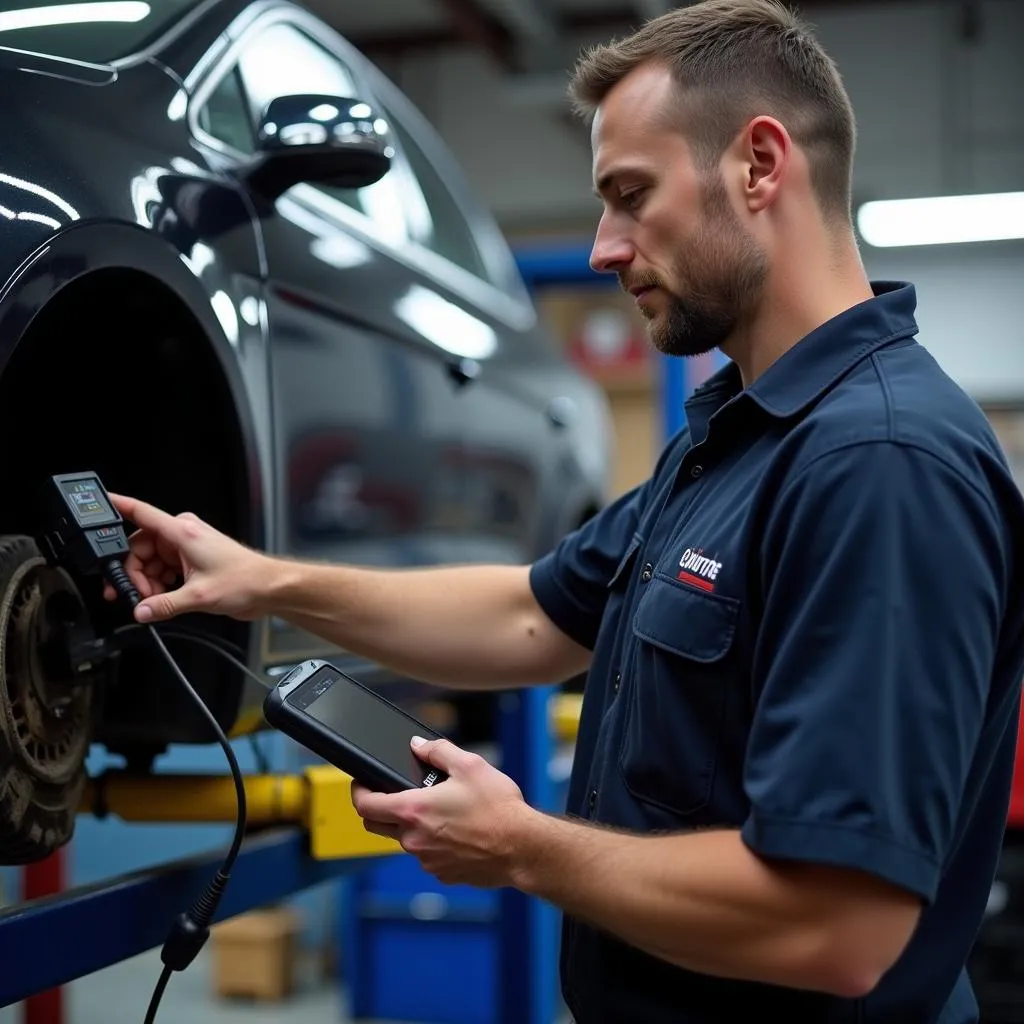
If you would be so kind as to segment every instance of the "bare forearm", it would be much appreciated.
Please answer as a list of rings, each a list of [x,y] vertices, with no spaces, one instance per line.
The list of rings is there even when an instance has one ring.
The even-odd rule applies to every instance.
[[[653,955],[687,969],[713,975],[858,997],[870,989],[906,943],[918,912],[913,900],[898,901],[880,941],[875,933],[877,906],[893,897],[872,880],[841,877],[842,889],[835,873],[804,866],[775,867],[759,859],[743,843],[737,831],[726,830],[653,837],[627,835],[536,814],[522,844],[514,884],[535,895]]]
[[[347,650],[415,678],[453,687],[495,688],[560,681],[584,669],[588,654],[555,628],[536,603],[529,585],[527,566],[459,566],[395,571],[278,561],[273,563],[265,601],[267,614],[278,616]]]

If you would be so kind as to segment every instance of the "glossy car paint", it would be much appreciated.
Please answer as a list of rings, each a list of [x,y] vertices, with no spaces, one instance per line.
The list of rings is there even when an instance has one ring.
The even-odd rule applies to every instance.
[[[246,493],[236,496],[244,511],[243,540],[268,550],[302,557],[394,566],[473,561],[528,562],[606,500],[609,431],[603,395],[565,363],[542,327],[495,225],[470,199],[450,156],[407,100],[336,33],[292,4],[215,0],[202,5],[149,49],[103,66],[0,47],[0,104],[0,129],[6,141],[0,161],[0,377],[33,320],[69,282],[107,267],[129,267],[166,285],[197,322],[229,387],[245,449]],[[411,241],[389,244],[317,188],[300,184],[270,207],[249,193],[239,172],[247,157],[201,130],[202,104],[254,34],[280,23],[296,26],[342,59],[369,103],[384,101],[457,194],[492,279],[488,284]],[[373,682],[387,678],[281,623],[259,623],[249,643],[254,665],[283,669],[306,656],[329,657]],[[218,696],[228,719],[251,723],[261,696],[233,675]],[[147,743],[160,740],[160,725],[146,722]],[[158,325],[138,324],[139,347]],[[131,490],[131,475],[120,469],[116,487]],[[174,430],[167,422],[145,424],[148,431]],[[168,717],[167,737],[182,737]],[[401,158],[391,173],[406,173]]]

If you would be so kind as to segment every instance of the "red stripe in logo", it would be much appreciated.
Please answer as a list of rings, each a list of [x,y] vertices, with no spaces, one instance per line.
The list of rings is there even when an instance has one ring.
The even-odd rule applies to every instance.
[[[714,591],[714,583],[685,570],[679,572],[677,579],[689,583],[709,592]]]

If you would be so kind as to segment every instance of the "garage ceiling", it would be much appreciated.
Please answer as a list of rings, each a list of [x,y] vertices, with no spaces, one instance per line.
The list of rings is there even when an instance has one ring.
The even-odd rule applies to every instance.
[[[341,0],[302,0],[305,5],[340,31],[373,60],[455,45],[468,45],[483,49],[507,70],[528,70],[528,66],[543,62],[542,52],[557,47],[559,40],[582,33],[598,37],[627,32],[638,23],[678,5],[668,0],[387,0],[383,2],[352,3]],[[826,7],[859,6],[889,3],[893,0],[800,0],[799,9],[805,13]],[[966,8],[974,7],[979,0],[957,0]]]

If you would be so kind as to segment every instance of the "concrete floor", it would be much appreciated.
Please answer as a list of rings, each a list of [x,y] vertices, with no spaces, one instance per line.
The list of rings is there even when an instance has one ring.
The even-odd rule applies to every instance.
[[[220,999],[214,994],[210,977],[210,957],[205,949],[187,971],[172,975],[161,1001],[156,1024],[315,1024],[344,1024],[348,1021],[344,992],[335,984],[324,982],[311,964],[302,964],[296,994],[280,1003]],[[160,972],[159,950],[154,950],[69,984],[65,991],[65,1024],[142,1024],[154,986]],[[0,1024],[22,1024],[22,1012],[19,1006],[0,1008]],[[363,1022],[359,1024],[407,1024],[403,1022]]]

